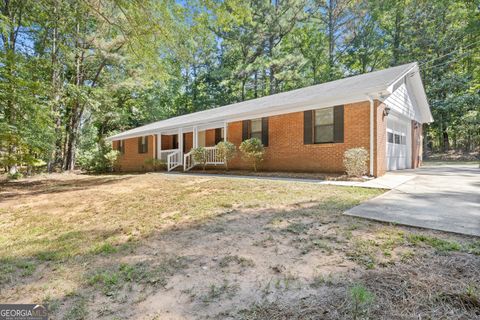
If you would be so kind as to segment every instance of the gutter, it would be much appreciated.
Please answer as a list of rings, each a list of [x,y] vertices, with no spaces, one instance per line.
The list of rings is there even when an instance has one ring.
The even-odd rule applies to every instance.
[[[374,102],[373,98],[369,95],[368,94],[368,99],[370,103],[370,154],[369,158],[370,158],[369,164],[370,164],[369,172],[372,177],[374,174],[374,163],[373,165],[374,157]]]

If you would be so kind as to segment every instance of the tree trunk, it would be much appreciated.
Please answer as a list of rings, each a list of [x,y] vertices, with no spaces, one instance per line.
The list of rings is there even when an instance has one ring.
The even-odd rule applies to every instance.
[[[258,72],[256,69],[254,72],[254,98],[258,98]]]
[[[401,30],[403,15],[403,2],[400,2],[396,4],[395,20],[393,39],[392,61],[393,66],[397,65],[400,59],[400,54],[401,34]]]
[[[335,48],[334,37],[334,10],[332,2],[334,1],[330,0],[328,6],[327,11],[328,9],[328,23],[327,27],[328,47],[328,68],[329,70],[328,79],[331,80],[333,79],[332,70],[333,72],[334,62],[334,52]]]
[[[53,99],[52,107],[52,111],[54,119],[55,146],[47,171],[52,172],[54,168],[62,167],[62,158],[63,154],[62,149],[62,141],[63,139],[61,129],[60,100],[60,89],[61,83],[60,74],[60,70],[58,62],[58,27],[57,23],[58,19],[58,2],[54,0],[53,7],[53,15],[55,23],[52,32],[52,50],[51,54],[52,74],[52,101]]]
[[[6,27],[5,33],[1,35],[3,50],[5,53],[5,69],[8,76],[7,82],[8,90],[6,97],[6,103],[5,118],[8,124],[15,126],[17,121],[16,98],[15,82],[16,74],[16,48],[17,32],[21,26],[23,9],[21,1],[18,9],[16,10],[10,7],[10,1],[5,0],[1,9],[1,14],[5,17]],[[14,141],[8,149],[8,154],[14,159],[16,159],[18,148],[19,147]],[[9,173],[14,174],[18,172],[17,163],[9,165]],[[17,132],[12,132],[11,135],[17,135]]]
[[[269,85],[269,94],[271,95],[275,93],[275,74],[273,62],[272,63],[273,57],[273,42],[274,40],[272,35],[269,39],[269,54],[271,61],[270,60],[269,77],[270,82]]]
[[[246,79],[244,78],[242,78],[241,83],[241,101],[245,101],[246,97],[245,89],[246,83]]]
[[[443,143],[443,151],[445,152],[449,150],[450,149],[449,136],[447,131],[445,130],[444,129],[442,133]]]
[[[83,111],[80,103],[79,97],[77,96],[72,106],[69,119],[67,131],[68,141],[65,153],[65,170],[74,170],[75,164],[75,157],[77,138],[81,119]],[[76,58],[75,56],[76,72],[75,84],[79,89],[83,84],[82,67],[84,55],[83,49],[79,39],[80,33],[80,25],[78,21],[76,28],[77,35],[76,46]]]

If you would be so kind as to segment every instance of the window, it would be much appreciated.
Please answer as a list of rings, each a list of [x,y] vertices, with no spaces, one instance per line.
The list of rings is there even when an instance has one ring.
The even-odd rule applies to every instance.
[[[403,134],[391,132],[387,132],[387,142],[390,143],[395,144],[406,145],[406,136]]]
[[[254,119],[252,120],[251,121],[250,134],[250,138],[256,138],[262,141],[262,119]]]
[[[400,144],[400,138],[401,136],[397,134],[395,134],[395,144]]]
[[[118,143],[118,151],[121,153],[119,154],[123,154],[125,153],[125,149],[124,140],[119,140]]]
[[[147,136],[143,136],[138,139],[138,153],[147,153],[148,151],[148,138]]]
[[[393,143],[394,141],[394,136],[393,132],[388,132],[388,143]]]
[[[334,142],[334,107],[319,109],[314,111],[314,143],[330,143]]]
[[[268,147],[269,143],[269,117],[260,118],[249,120],[242,120],[242,142],[248,139],[255,138],[260,140],[264,147]]]

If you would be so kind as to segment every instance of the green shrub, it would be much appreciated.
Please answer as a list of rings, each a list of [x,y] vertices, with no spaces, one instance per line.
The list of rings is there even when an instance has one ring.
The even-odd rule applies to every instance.
[[[196,163],[198,163],[202,165],[204,171],[205,171],[207,159],[207,153],[205,148],[200,146],[201,147],[199,147],[192,149],[192,153],[193,159]]]
[[[16,172],[12,174],[9,173],[8,175],[8,179],[15,180],[21,179],[23,176],[23,174],[17,171],[18,172]]]
[[[259,139],[255,138],[251,138],[242,142],[239,148],[243,155],[243,159],[250,163],[252,166],[254,171],[257,171],[257,166],[264,160],[265,149],[263,145]]]
[[[119,151],[112,149],[110,145],[103,146],[97,147],[93,150],[84,151],[77,156],[77,163],[81,169],[92,172],[96,172],[98,173],[105,172],[109,172],[113,171],[115,165],[119,155]]]
[[[153,158],[149,158],[145,160],[145,165],[150,168],[154,171],[157,171],[166,169],[166,165],[167,165],[165,161],[160,159]]]
[[[118,157],[120,153],[118,150],[111,150],[106,153],[103,156],[105,160],[106,169],[112,171],[117,161]]]
[[[216,145],[217,149],[218,155],[224,161],[225,169],[228,170],[228,162],[232,159],[233,159],[236,153],[236,148],[234,144],[230,142],[226,141],[221,141]]]
[[[348,176],[352,176],[359,177],[365,175],[367,171],[368,152],[365,148],[361,147],[359,148],[355,148],[349,149],[345,151],[344,156],[343,162]]]

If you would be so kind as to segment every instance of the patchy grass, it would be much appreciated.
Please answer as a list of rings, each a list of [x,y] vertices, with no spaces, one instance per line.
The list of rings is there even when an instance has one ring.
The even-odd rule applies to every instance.
[[[225,297],[228,299],[232,299],[239,288],[237,284],[230,284],[228,280],[224,280],[222,284],[220,285],[215,284],[211,284],[208,288],[207,292],[199,298],[205,304],[211,303],[221,298]]]
[[[352,260],[363,266],[368,269],[373,269],[375,266],[377,261],[376,256],[376,250],[378,245],[375,241],[370,239],[368,240],[358,239],[353,242],[353,247],[347,252],[347,256]]]
[[[294,223],[290,223],[287,227],[283,229],[284,231],[292,233],[297,235],[307,233],[310,228],[311,227],[307,224],[301,222],[298,222]]]
[[[87,303],[85,298],[83,297],[75,297],[73,301],[72,305],[69,311],[65,314],[65,319],[74,320],[81,320],[85,319],[88,315]]]
[[[239,255],[229,255],[224,257],[219,261],[219,265],[221,268],[225,268],[229,266],[229,265],[233,263],[242,267],[243,268],[253,267],[255,264],[253,260],[248,258],[237,256]]]
[[[146,284],[154,286],[165,286],[169,277],[170,277],[180,270],[186,267],[185,260],[175,257],[173,258],[165,259],[159,264],[153,265],[147,262],[140,262],[132,265],[128,264],[122,264],[108,268],[97,270],[89,277],[87,283],[99,289],[107,296],[114,296],[127,285],[132,284]]]
[[[341,192],[341,188],[309,185],[307,189],[303,183],[279,182],[238,179],[216,179],[173,177],[166,177],[159,175],[130,176],[72,176],[43,180],[36,183],[26,181],[7,184],[10,189],[6,192],[0,192],[0,198],[8,196],[0,208],[3,217],[0,225],[5,232],[0,236],[0,258],[20,258],[33,256],[42,261],[64,261],[76,256],[90,253],[99,254],[115,252],[115,246],[126,242],[142,239],[158,229],[174,223],[201,221],[235,209],[246,208],[265,208],[292,204],[305,201],[330,202],[334,194],[336,205],[349,206],[382,192],[377,190],[353,188],[346,192]]]
[[[343,211],[382,192],[374,189],[349,188],[293,182],[155,174],[93,176],[57,175],[0,183],[0,300],[11,303],[29,301],[50,303],[55,319],[116,319],[141,317],[160,319],[171,316],[182,318],[287,319],[352,319],[355,314],[360,318],[440,318],[448,312],[459,318],[478,317],[480,241],[468,237],[379,223],[341,215]],[[352,296],[352,287],[361,283],[365,292],[376,296],[371,304],[362,292]]]
[[[410,243],[414,245],[425,244],[430,246],[440,252],[458,251],[462,250],[462,246],[459,242],[453,241],[445,240],[430,236],[422,234],[408,234],[407,239]]]
[[[316,289],[321,287],[324,286],[332,286],[335,284],[335,280],[332,274],[324,275],[319,274],[314,276],[312,281],[310,284],[311,287]]]

